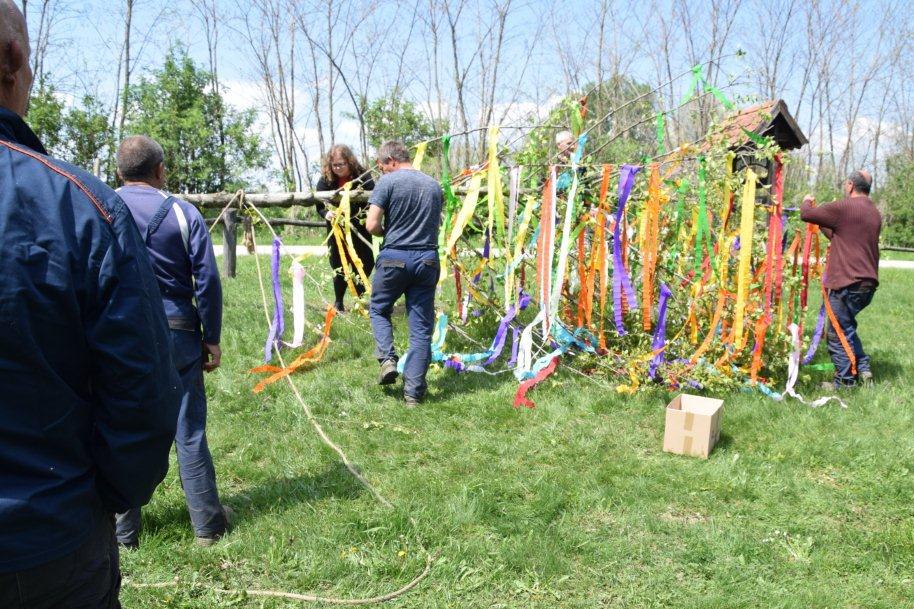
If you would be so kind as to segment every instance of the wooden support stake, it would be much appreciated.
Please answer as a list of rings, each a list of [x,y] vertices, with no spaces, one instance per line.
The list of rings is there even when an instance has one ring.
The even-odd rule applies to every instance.
[[[233,278],[236,276],[236,258],[237,230],[238,218],[236,210],[229,210],[224,214],[223,223],[223,244],[224,272],[225,276]]]

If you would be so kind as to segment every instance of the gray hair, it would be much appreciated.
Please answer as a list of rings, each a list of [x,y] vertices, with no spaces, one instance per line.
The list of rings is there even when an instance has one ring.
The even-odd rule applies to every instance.
[[[555,138],[555,144],[558,145],[565,141],[574,141],[574,136],[572,132],[567,130],[563,130],[556,133]]]
[[[117,152],[116,159],[118,172],[124,181],[142,181],[154,177],[155,171],[159,164],[164,163],[164,151],[159,143],[145,135],[127,137],[121,144]]]
[[[407,163],[411,161],[411,157],[408,149],[402,142],[396,141],[389,141],[382,144],[378,151],[378,159],[381,163],[385,163],[389,161],[393,161],[403,163]]]
[[[853,187],[854,191],[864,195],[869,195],[872,184],[872,178],[868,176],[865,172],[858,170],[850,174],[847,179],[850,181]]]

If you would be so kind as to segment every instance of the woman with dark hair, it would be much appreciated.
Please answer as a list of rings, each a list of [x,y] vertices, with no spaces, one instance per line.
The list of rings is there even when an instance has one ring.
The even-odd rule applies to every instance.
[[[317,191],[332,191],[340,189],[348,182],[352,182],[352,189],[373,190],[374,184],[370,175],[358,161],[350,148],[345,145],[333,145],[323,159],[321,177],[317,184]],[[344,311],[343,298],[347,288],[347,281],[343,273],[343,256],[345,256],[351,272],[355,273],[354,263],[345,248],[341,251],[331,233],[331,223],[335,214],[335,207],[319,201],[315,206],[316,211],[326,223],[327,233],[332,236],[328,239],[329,260],[334,273],[333,281],[336,307],[338,311]],[[371,246],[371,236],[366,229],[364,223],[368,201],[353,202],[351,204],[351,235],[354,249],[362,264],[366,275],[370,275],[374,267],[374,256]],[[366,290],[357,274],[353,279],[359,296]]]

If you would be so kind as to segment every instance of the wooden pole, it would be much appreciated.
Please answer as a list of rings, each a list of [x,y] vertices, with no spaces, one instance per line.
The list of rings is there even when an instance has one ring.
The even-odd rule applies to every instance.
[[[224,214],[223,225],[223,243],[224,273],[226,277],[234,278],[236,275],[236,260],[237,228],[238,220],[237,211],[233,209],[228,211]]]

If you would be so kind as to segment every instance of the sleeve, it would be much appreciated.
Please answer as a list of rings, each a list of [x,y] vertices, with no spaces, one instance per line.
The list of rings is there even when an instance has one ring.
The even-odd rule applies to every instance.
[[[382,176],[374,186],[372,193],[368,201],[369,205],[375,205],[386,211],[389,204],[390,194],[389,180],[385,179],[387,176]]]
[[[832,231],[836,229],[841,213],[839,206],[840,202],[836,201],[816,207],[804,201],[801,205],[801,219],[806,222],[811,223]]]
[[[196,304],[203,328],[203,341],[208,344],[219,344],[221,339],[222,313],[222,289],[218,266],[208,230],[200,212],[192,206],[186,205],[190,221],[190,231],[188,243],[188,254],[194,279]]]
[[[318,200],[315,204],[315,211],[321,220],[325,220],[326,208],[326,204],[322,200]],[[318,181],[316,187],[316,191],[324,191],[335,190],[335,188],[331,187],[323,176]]]
[[[180,397],[180,381],[173,364],[170,333],[166,322],[159,292],[143,242],[125,206],[121,204],[115,210],[107,239],[99,239],[92,254],[101,260],[92,284],[93,291],[85,321],[86,335],[91,358],[91,384],[93,399],[93,429],[90,450],[96,469],[97,490],[106,509],[119,512],[145,504],[167,472],[170,448],[173,443]]]

